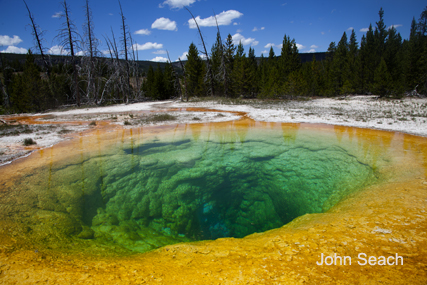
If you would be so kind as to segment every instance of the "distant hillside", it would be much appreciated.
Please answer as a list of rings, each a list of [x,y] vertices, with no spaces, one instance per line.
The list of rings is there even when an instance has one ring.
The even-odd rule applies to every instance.
[[[317,53],[299,53],[302,63],[311,62],[315,55],[316,61],[320,61],[326,58],[326,52],[319,52]],[[1,53],[4,61],[15,62],[13,61],[18,61],[22,66],[25,62],[26,55],[24,54]],[[148,71],[150,64],[155,70],[158,64],[163,70],[166,64],[162,62],[142,61],[138,61],[139,70]],[[70,58],[67,56],[49,55],[50,60],[53,65],[66,62]],[[43,64],[41,58],[40,54],[34,54],[35,59],[37,64],[41,66]],[[181,67],[179,62],[173,62],[173,65],[177,71],[177,72],[181,73]],[[80,60],[81,56],[76,58]],[[258,56],[257,60],[261,59]],[[103,59],[108,59],[107,57]]]
[[[24,54],[1,53],[4,61],[12,62],[17,61],[22,65],[25,63],[26,55]],[[138,65],[140,69],[144,71],[148,71],[150,64],[156,70],[158,63],[163,70],[166,64],[162,62],[142,61],[138,61]],[[60,63],[64,63],[69,60],[69,56],[49,55],[50,60],[53,66]],[[40,54],[34,54],[35,60],[38,65],[42,66],[43,64]],[[174,67],[180,70],[180,63],[173,63]],[[75,57],[80,61],[81,57]],[[102,59],[110,59],[106,57]],[[1,67],[1,62],[0,65]]]

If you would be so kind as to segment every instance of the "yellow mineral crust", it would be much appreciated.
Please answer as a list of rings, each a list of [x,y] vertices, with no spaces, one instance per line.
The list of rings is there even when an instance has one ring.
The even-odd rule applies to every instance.
[[[6,232],[0,232],[0,284],[276,284],[427,284],[427,182],[426,177],[427,139],[403,134],[403,154],[396,160],[400,163],[388,171],[395,173],[412,171],[414,175],[373,186],[351,195],[326,213],[305,215],[280,228],[261,233],[253,234],[242,239],[226,238],[210,241],[171,245],[148,253],[123,256],[93,254],[89,252],[72,253],[50,250],[39,251],[22,243],[19,237]],[[377,259],[400,256],[403,260],[403,265],[360,265],[360,255]],[[332,256],[349,257],[351,264],[317,265],[322,256]],[[358,135],[368,138],[376,132],[357,129]],[[416,161],[408,160],[405,153],[410,150],[419,156]],[[333,130],[338,134],[350,128],[337,127]]]

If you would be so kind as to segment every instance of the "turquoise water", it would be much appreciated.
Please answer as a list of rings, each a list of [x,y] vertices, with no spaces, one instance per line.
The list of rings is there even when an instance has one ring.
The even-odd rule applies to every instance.
[[[280,227],[305,213],[320,213],[326,211],[349,194],[377,181],[379,163],[377,155],[378,148],[332,131],[317,131],[300,129],[298,125],[260,124],[245,127],[230,125],[218,127],[213,125],[179,126],[164,133],[144,135],[142,129],[116,137],[116,142],[95,151],[85,152],[85,138],[80,138],[80,148],[72,147],[69,161],[52,162],[43,167],[27,170],[24,176],[10,189],[1,193],[0,216],[4,219],[20,223],[23,233],[41,243],[56,244],[73,240],[110,244],[141,253],[172,243],[228,237],[239,237]],[[104,139],[100,137],[98,143]]]

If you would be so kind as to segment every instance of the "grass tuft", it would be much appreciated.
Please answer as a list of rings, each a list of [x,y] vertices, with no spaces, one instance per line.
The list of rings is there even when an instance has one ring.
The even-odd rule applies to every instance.
[[[24,146],[28,146],[36,144],[36,142],[31,138],[28,138],[24,139],[24,143],[23,141]]]
[[[169,114],[158,114],[151,116],[147,118],[147,121],[150,122],[155,122],[172,121],[177,120],[177,117]]]

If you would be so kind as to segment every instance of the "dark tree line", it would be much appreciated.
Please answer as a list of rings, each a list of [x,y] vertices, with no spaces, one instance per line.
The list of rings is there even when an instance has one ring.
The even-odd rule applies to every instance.
[[[81,37],[70,16],[70,9],[67,2],[63,0],[63,26],[57,37],[69,54],[68,61],[63,64],[51,65],[41,41],[43,34],[27,6],[36,48],[42,57],[43,65],[35,65],[33,54],[29,50],[23,69],[13,63],[1,62],[0,91],[2,95],[0,112],[28,112],[41,111],[68,104],[96,104],[125,103],[150,99],[159,100],[211,95],[227,97],[277,98],[297,96],[332,96],[352,94],[373,94],[384,96],[400,97],[406,94],[427,94],[427,6],[417,20],[413,19],[409,39],[404,40],[394,27],[387,27],[384,23],[384,10],[379,10],[379,21],[372,25],[359,42],[353,30],[349,36],[345,31],[338,43],[332,42],[328,47],[326,60],[317,61],[314,56],[311,62],[301,63],[295,40],[285,34],[279,56],[271,48],[268,57],[256,58],[254,49],[250,47],[247,54],[241,42],[236,47],[230,34],[223,42],[218,26],[217,38],[209,54],[201,33],[203,48],[201,53],[193,42],[190,46],[185,63],[179,59],[182,69],[179,76],[170,60],[163,69],[158,65],[156,69],[151,66],[144,74],[137,65],[137,52],[119,0],[121,19],[121,34],[117,39],[113,32],[104,38],[109,50],[109,57],[103,57],[98,49],[99,42],[94,33],[95,29],[88,0],[84,6],[85,20]]]
[[[254,49],[250,47],[247,55],[242,44],[234,45],[231,35],[223,42],[218,28],[217,38],[208,57],[203,46],[201,53],[193,43],[189,46],[183,81],[183,90],[189,96],[202,96],[211,95],[214,89],[216,96],[233,97],[242,96],[256,98],[276,98],[297,96],[333,96],[353,94],[375,94],[381,96],[400,97],[406,94],[427,94],[427,6],[417,21],[413,18],[409,39],[404,40],[394,27],[387,28],[384,22],[384,10],[379,10],[379,19],[374,28],[371,24],[359,45],[354,29],[349,36],[344,32],[338,44],[332,42],[329,46],[326,60],[317,61],[314,56],[311,62],[301,63],[295,40],[285,34],[280,55],[276,56],[272,47],[267,57],[255,58]],[[155,76],[147,76],[146,82],[152,86],[165,81],[156,79],[157,84],[153,84]],[[162,95],[149,95],[154,98],[167,98],[167,94]],[[149,94],[161,94],[163,86]]]

